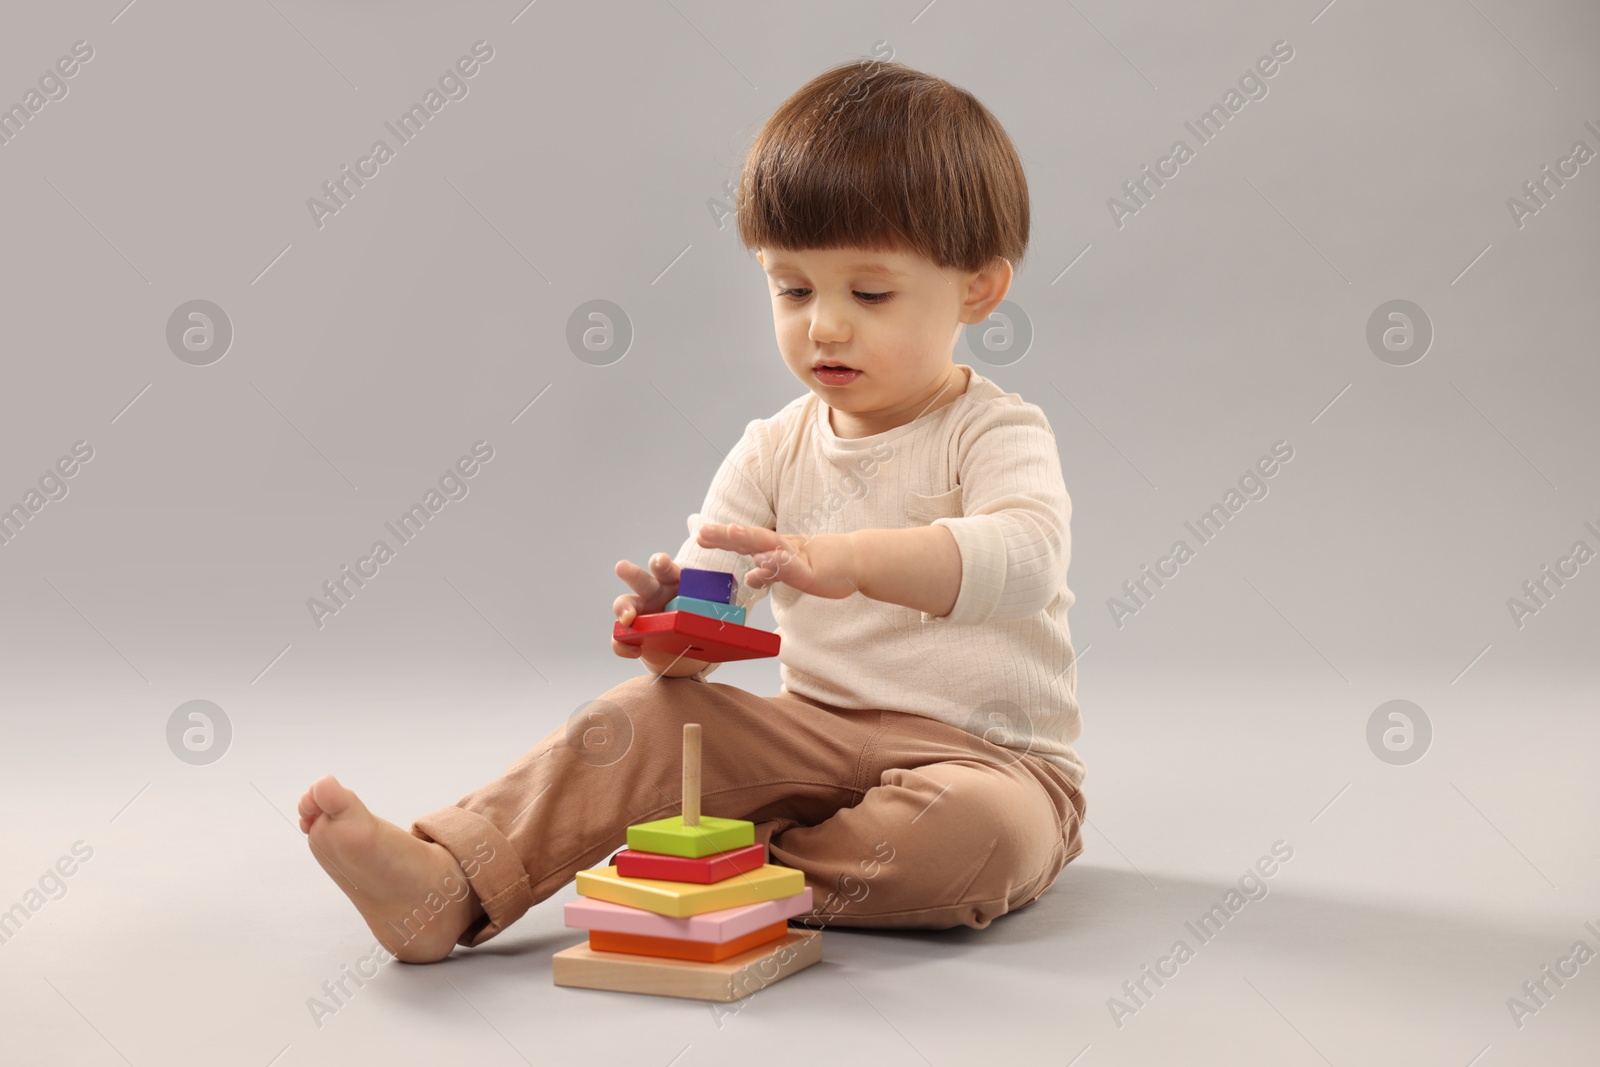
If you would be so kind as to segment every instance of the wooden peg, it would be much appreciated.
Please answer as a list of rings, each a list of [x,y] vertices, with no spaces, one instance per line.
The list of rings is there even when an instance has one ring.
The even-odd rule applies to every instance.
[[[701,776],[701,755],[702,747],[701,726],[697,723],[686,723],[683,728],[682,811],[682,821],[685,826],[698,826],[700,822]]]

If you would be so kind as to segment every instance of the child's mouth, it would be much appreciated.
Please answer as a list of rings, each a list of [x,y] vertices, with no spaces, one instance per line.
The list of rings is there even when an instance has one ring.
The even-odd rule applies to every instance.
[[[842,367],[819,366],[814,369],[815,377],[824,384],[831,386],[843,386],[852,382],[861,375],[861,371]]]

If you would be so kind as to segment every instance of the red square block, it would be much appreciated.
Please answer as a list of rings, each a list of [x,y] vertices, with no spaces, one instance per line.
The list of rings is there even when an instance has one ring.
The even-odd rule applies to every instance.
[[[674,656],[682,655],[706,662],[720,662],[777,656],[781,641],[778,634],[686,611],[679,610],[638,615],[631,626],[614,622],[613,638],[619,642]]]
[[[698,858],[691,858],[625,849],[618,853],[614,860],[619,876],[708,884],[719,882],[739,874],[756,871],[766,863],[766,845],[758,843]]]

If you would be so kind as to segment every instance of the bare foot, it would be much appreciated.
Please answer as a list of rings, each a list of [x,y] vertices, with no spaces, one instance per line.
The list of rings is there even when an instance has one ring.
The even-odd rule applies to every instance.
[[[448,956],[461,933],[484,913],[460,866],[441,844],[424,841],[390,822],[374,816],[354,793],[328,775],[314,782],[299,801],[300,827],[307,835],[316,860],[354,904],[379,942],[402,962],[430,963]]]

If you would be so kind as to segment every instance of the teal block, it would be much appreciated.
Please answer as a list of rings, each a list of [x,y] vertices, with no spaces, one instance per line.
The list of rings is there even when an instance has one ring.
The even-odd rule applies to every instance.
[[[745,624],[746,612],[745,607],[679,595],[669,601],[663,611],[681,610],[741,625]]]

